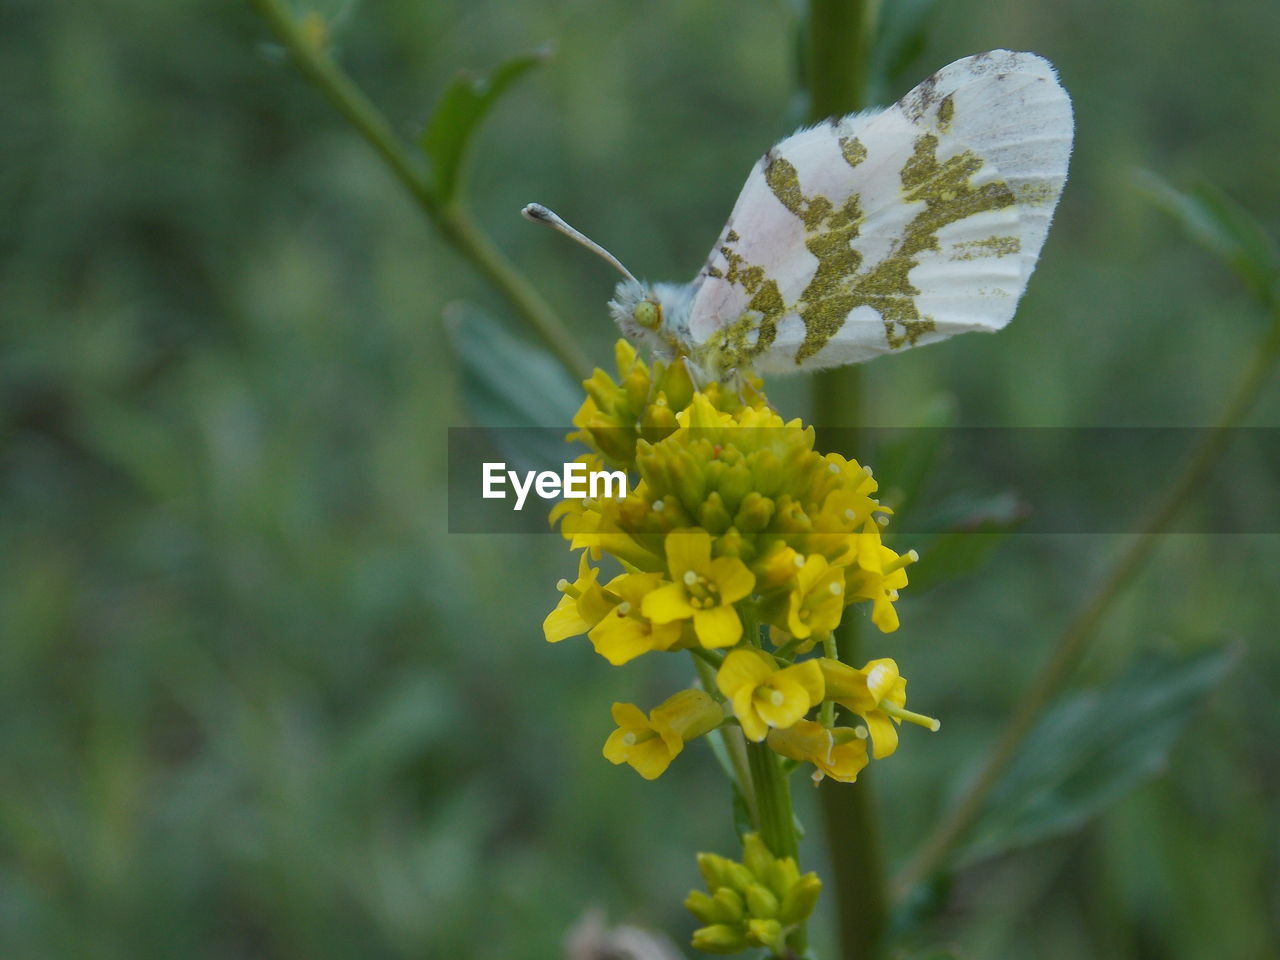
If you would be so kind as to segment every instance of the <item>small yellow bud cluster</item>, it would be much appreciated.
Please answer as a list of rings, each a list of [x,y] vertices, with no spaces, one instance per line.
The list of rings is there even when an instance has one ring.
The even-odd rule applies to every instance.
[[[815,873],[800,874],[794,859],[774,857],[757,834],[747,834],[743,841],[743,863],[708,853],[698,854],[698,865],[709,892],[691,891],[684,904],[704,925],[693,933],[693,946],[703,952],[728,954],[754,947],[767,947],[777,956],[787,956],[785,939],[788,932],[807,918],[816,904],[822,885]]]

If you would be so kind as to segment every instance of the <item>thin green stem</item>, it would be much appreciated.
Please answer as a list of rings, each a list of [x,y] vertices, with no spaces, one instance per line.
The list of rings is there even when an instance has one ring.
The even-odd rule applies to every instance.
[[[843,960],[869,960],[879,954],[887,924],[888,894],[871,778],[866,770],[853,787],[824,780],[818,791],[828,843],[832,851],[833,891],[839,923],[839,957]],[[805,82],[809,97],[811,123],[864,109],[880,0],[809,0],[806,41],[807,68]],[[857,456],[855,431],[862,421],[861,371],[855,365],[816,374],[813,384],[813,422],[820,428],[844,428],[847,455]],[[848,615],[835,634],[839,658],[850,665],[858,663],[859,647],[856,618]],[[834,720],[824,706],[823,722]]]
[[[1145,565],[1163,533],[1207,475],[1229,441],[1230,431],[1242,421],[1272,376],[1280,355],[1280,307],[1273,310],[1270,329],[1254,352],[1216,426],[1207,432],[1189,455],[1183,469],[1172,480],[1143,525],[1086,598],[1054,644],[1052,654],[1019,702],[978,774],[895,880],[895,890],[900,897],[940,868],[982,811],[985,801],[1043,711],[1066,683],[1110,608]]]
[[[835,716],[835,703],[831,700],[824,700],[820,708],[819,714],[820,724],[829,729],[834,726]],[[824,656],[830,659],[838,659],[839,655],[838,643],[834,634],[830,634],[822,640]]]
[[[727,720],[708,735],[718,737],[723,748],[723,755],[728,761],[727,767],[721,762],[722,768],[728,777],[735,782],[747,806],[749,815],[753,823],[758,822],[758,807],[751,774],[748,765],[744,739],[739,724]],[[723,703],[725,699],[718,689],[716,678],[716,660],[697,655],[706,652],[693,647],[690,652],[702,686],[716,700]]]
[[[717,671],[724,661],[724,655],[699,647],[691,647],[689,651],[696,661],[709,667]],[[714,674],[712,674],[713,684],[707,691],[714,696],[720,697],[718,690],[714,684]]]
[[[280,0],[248,0],[286,49],[302,75],[324,95],[334,109],[367,141],[387,167],[455,249],[470,262],[500,291],[521,319],[573,377],[581,379],[588,376],[593,368],[554,312],[528,280],[506,257],[460,205],[438,203],[423,163],[416,162],[393,131],[387,120],[316,39],[308,35],[303,21],[294,16]]]

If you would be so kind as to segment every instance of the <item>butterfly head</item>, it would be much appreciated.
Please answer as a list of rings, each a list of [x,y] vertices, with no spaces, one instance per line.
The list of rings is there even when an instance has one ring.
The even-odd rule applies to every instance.
[[[663,327],[664,313],[662,304],[652,288],[634,279],[627,279],[618,283],[608,306],[611,315],[623,334],[634,343],[658,347],[662,341],[661,332]]]
[[[630,278],[619,283],[609,304],[610,313],[624,335],[634,343],[647,346],[661,359],[669,360],[676,356],[689,354],[687,325],[691,296],[690,286],[662,283],[650,285]]]

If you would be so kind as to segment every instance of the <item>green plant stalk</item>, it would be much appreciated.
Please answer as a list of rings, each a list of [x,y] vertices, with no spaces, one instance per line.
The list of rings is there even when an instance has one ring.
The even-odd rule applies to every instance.
[[[1191,452],[1181,472],[1174,477],[1140,529],[1078,609],[1053,646],[1053,652],[1027,691],[1022,695],[1004,729],[976,777],[948,813],[935,828],[895,880],[894,889],[899,898],[906,895],[914,885],[939,870],[983,810],[983,804],[1041,714],[1066,683],[1109,610],[1145,565],[1164,531],[1203,481],[1229,441],[1231,429],[1239,425],[1271,378],[1280,357],[1280,307],[1273,307],[1270,328],[1252,355],[1220,419]]]
[[[781,769],[778,756],[765,742],[747,744],[747,753],[757,812],[756,826],[764,843],[776,857],[792,857],[799,864],[798,847],[790,789],[788,779]],[[798,955],[803,955],[807,947],[807,932],[805,923],[801,922],[787,938],[788,946]]]
[[[809,122],[817,122],[832,116],[841,116],[865,107],[870,75],[870,62],[876,34],[880,0],[809,0],[806,43],[807,74],[805,81],[810,101]]]
[[[865,770],[853,786],[826,781],[819,787],[819,798],[832,864],[832,892],[837,908],[840,960],[869,960],[879,953],[887,925],[889,898],[874,795],[869,772]],[[804,80],[809,96],[811,123],[864,108],[880,0],[809,0],[805,42],[807,68]],[[851,442],[845,454],[857,456],[855,431],[861,421],[861,370],[855,366],[817,373],[813,380],[812,421],[821,428],[844,428]],[[836,632],[840,660],[855,665],[859,657],[858,621],[849,615]],[[849,722],[845,711],[840,710],[841,722]]]
[[[278,0],[248,0],[291,56],[300,73],[323,94],[337,112],[362,136],[458,253],[471,262],[506,299],[521,319],[574,378],[585,379],[593,368],[550,306],[543,299],[529,280],[510,262],[459,203],[439,204],[423,165],[414,161],[381,113],[321,46],[309,40],[300,21]]]
[[[749,776],[743,781],[743,787],[751,790],[754,822],[761,838],[772,854],[778,857],[791,857],[799,864],[798,841],[788,777],[781,767],[780,758],[765,742],[757,743],[747,742],[746,749]],[[806,923],[802,922],[787,939],[788,945],[797,956],[803,955],[807,947]],[[760,624],[757,614],[744,612],[743,623],[744,637],[759,638]]]

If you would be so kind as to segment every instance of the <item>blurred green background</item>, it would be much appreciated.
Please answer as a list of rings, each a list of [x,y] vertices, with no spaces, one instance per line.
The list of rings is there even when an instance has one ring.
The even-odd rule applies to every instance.
[[[441,308],[464,297],[504,315],[504,304],[446,248],[365,146],[283,62],[247,5],[216,0],[84,4],[0,4],[0,811],[0,957],[555,958],[565,931],[590,904],[684,940],[693,924],[679,903],[694,881],[693,850],[735,851],[725,786],[700,745],[653,785],[599,757],[614,698],[653,704],[686,678],[683,661],[610,668],[581,642],[548,647],[538,626],[574,561],[556,537],[449,536],[445,503],[445,427],[467,423]],[[871,422],[906,427],[951,402],[962,425],[1184,426],[1210,424],[1263,326],[1242,288],[1134,193],[1132,170],[1146,166],[1181,184],[1208,178],[1273,228],[1280,223],[1280,5],[1252,0],[1063,3],[945,0],[905,87],[959,56],[1003,45],[1051,58],[1077,105],[1078,147],[1057,222],[1015,324],[997,337],[971,337],[881,361],[865,371]],[[796,7],[786,2],[381,2],[340,9],[339,56],[407,137],[450,76],[554,40],[559,53],[501,103],[477,141],[468,189],[478,216],[558,308],[595,362],[611,357],[608,268],[516,216],[525,201],[545,201],[652,279],[688,279],[700,265],[755,157],[796,124]],[[1278,547],[1275,536],[1174,536],[1106,624],[1085,671],[1099,681],[1148,653],[1243,638],[1245,658],[1180,743],[1168,769],[1083,831],[966,870],[933,930],[964,957],[1257,959],[1280,950]],[[945,719],[938,737],[912,731],[875,777],[891,857],[900,862],[989,742],[1012,700],[1119,537],[1013,536],[979,574],[903,601],[900,633],[866,638],[870,654],[895,656],[911,680],[912,704]],[[798,378],[771,391],[785,413],[804,414],[807,386]],[[1250,422],[1280,423],[1280,388],[1272,387]],[[822,863],[817,819],[806,810],[808,857]],[[1103,469],[1081,499],[1107,496]]]

